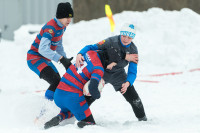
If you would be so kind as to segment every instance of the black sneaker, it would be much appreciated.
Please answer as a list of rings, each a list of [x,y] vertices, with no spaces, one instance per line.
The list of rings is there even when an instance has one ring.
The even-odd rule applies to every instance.
[[[79,121],[77,124],[79,128],[83,128],[84,126],[91,125],[95,125],[95,124],[91,122]]]
[[[138,118],[138,121],[147,121],[147,119],[145,115],[144,117],[140,118]]]
[[[44,124],[44,129],[47,129],[51,127],[56,126],[60,123],[62,119],[61,116],[57,115],[59,116],[54,117],[49,121]]]

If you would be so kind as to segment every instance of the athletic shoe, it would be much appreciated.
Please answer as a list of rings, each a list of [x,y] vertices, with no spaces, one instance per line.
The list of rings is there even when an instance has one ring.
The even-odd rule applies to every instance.
[[[95,125],[95,124],[91,122],[79,121],[77,124],[79,128],[83,128],[84,126],[91,125]]]
[[[49,121],[44,124],[44,129],[45,129],[52,128],[50,127],[56,126],[60,123],[62,119],[60,115],[59,115],[55,117],[54,117]]]

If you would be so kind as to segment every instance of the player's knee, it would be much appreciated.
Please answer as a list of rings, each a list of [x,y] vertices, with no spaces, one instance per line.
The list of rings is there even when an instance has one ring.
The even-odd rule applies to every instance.
[[[135,101],[142,101],[138,99],[140,99],[139,96],[136,91],[134,87],[133,86],[129,86],[127,89],[126,93],[123,94],[125,98],[128,102],[132,104],[134,100],[134,103],[138,103]]]
[[[59,83],[61,79],[60,77],[56,75],[53,79],[54,79],[53,82],[54,85],[55,83],[56,87]]]
[[[140,108],[143,106],[140,98],[138,96],[138,98],[132,101],[132,103],[135,107]]]
[[[42,70],[40,74],[40,78],[41,78],[47,81],[50,85],[54,85],[57,86],[58,85],[61,78],[59,74],[54,71],[50,66],[45,67],[43,70]]]

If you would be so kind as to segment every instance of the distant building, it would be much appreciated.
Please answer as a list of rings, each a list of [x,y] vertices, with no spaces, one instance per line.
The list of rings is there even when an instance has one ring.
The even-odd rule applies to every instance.
[[[44,24],[56,15],[57,4],[61,2],[70,2],[72,5],[72,1],[74,0],[0,0],[0,35],[3,39],[12,40],[14,39],[14,35],[13,31],[14,31],[20,27],[21,25],[28,24]]]
[[[87,20],[96,19],[101,17],[105,17],[105,4],[109,4],[112,10],[113,14],[119,13],[125,10],[130,11],[145,11],[153,7],[157,7],[161,8],[165,10],[180,10],[183,8],[189,8],[198,13],[200,13],[199,4],[200,6],[200,0],[0,0],[0,37],[10,40],[14,40],[14,35],[13,31],[17,30],[21,25],[28,24],[43,24],[55,16],[56,12],[57,4],[61,2],[69,2],[72,4],[74,11],[74,16],[73,21],[74,23],[78,22],[82,20]]]

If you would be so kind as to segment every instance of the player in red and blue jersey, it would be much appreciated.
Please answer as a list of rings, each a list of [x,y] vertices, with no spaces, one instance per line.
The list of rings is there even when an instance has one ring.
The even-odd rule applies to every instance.
[[[67,70],[68,67],[71,63],[72,58],[68,59],[64,50],[62,42],[62,38],[64,31],[65,33],[66,28],[69,24],[71,21],[72,16],[73,18],[73,10],[71,7],[70,3],[66,2],[67,3],[59,3],[57,8],[56,17],[57,18],[52,19],[43,26],[40,32],[36,37],[36,38],[32,44],[30,49],[27,54],[27,63],[30,69],[36,73],[40,78],[46,80],[50,85],[48,89],[45,94],[45,97],[50,100],[53,100],[53,96],[56,88],[61,78],[58,71],[54,65],[51,61],[52,60],[56,62],[61,62]]]
[[[110,48],[114,48],[118,50],[118,54],[120,54],[122,58],[117,64],[112,64],[113,68],[109,67],[105,69],[103,78],[105,82],[105,84],[110,83],[116,91],[120,91],[123,96],[126,100],[131,106],[135,115],[138,119],[140,121],[147,121],[147,119],[142,101],[139,96],[133,84],[135,82],[137,75],[137,74],[138,51],[136,45],[131,41],[135,38],[136,32],[136,30],[134,25],[130,23],[125,23],[120,31],[120,35],[113,36],[106,39],[96,44],[92,45],[88,45],[83,48],[79,53],[76,59],[76,63],[77,67],[79,66],[79,62],[82,62],[82,55],[88,51],[91,50],[109,50]],[[112,52],[109,52],[108,55],[111,59],[116,57],[112,55]],[[128,70],[126,73],[125,69],[128,65]]]
[[[61,79],[61,80],[55,92],[54,97],[55,104],[60,108],[61,108],[61,112],[57,116],[53,118],[45,124],[44,128],[47,129],[53,126],[55,126],[59,124],[64,119],[72,117],[74,115],[77,120],[80,121],[76,124],[81,128],[87,125],[91,125],[95,124],[95,122],[90,109],[89,108],[90,103],[91,99],[99,99],[100,97],[100,93],[98,89],[99,80],[100,81],[104,74],[104,69],[107,67],[109,58],[107,52],[109,51],[88,51],[87,53],[83,55],[84,60],[82,64],[81,63],[81,67],[77,68],[75,64],[70,65],[66,72]],[[86,83],[89,79],[90,81],[88,88],[91,95],[92,96],[84,96],[83,93],[83,88]],[[112,61],[117,63],[121,58],[117,52],[113,52],[113,56],[116,58]]]

